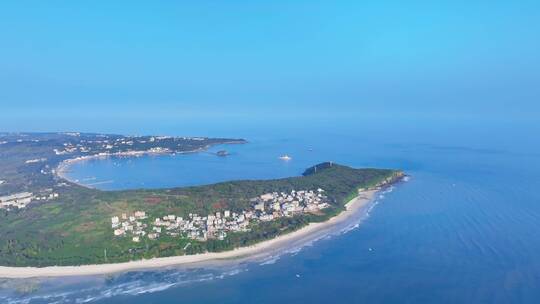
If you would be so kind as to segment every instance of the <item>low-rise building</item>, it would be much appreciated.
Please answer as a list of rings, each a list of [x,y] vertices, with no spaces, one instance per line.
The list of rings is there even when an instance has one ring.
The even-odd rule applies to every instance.
[[[159,238],[162,232],[172,237],[183,237],[201,241],[212,239],[222,240],[227,237],[227,233],[249,231],[252,224],[259,221],[266,222],[275,220],[281,217],[298,215],[309,212],[318,214],[320,210],[330,206],[327,197],[323,194],[324,190],[320,189],[315,191],[311,190],[290,191],[290,193],[280,192],[267,193],[250,200],[251,204],[250,208],[236,212],[228,210],[219,211],[203,216],[191,212],[186,219],[182,217],[171,214],[156,218],[150,224],[152,229],[145,231],[149,226],[140,220],[146,219],[146,212],[137,210],[134,215],[122,214],[120,219],[117,215],[111,219],[113,227],[122,226],[114,231],[115,236],[124,235],[129,233],[135,242],[146,235],[153,240]]]

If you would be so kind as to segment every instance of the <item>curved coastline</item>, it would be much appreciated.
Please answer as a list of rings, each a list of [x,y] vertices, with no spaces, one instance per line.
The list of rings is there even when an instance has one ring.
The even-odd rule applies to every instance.
[[[131,271],[169,267],[208,264],[226,260],[234,260],[251,257],[274,251],[285,247],[291,243],[310,237],[343,222],[353,216],[361,209],[367,206],[373,199],[379,190],[368,190],[359,192],[357,196],[347,203],[344,211],[324,222],[316,223],[311,223],[304,227],[292,232],[250,246],[237,248],[233,250],[222,252],[213,252],[191,255],[165,257],[110,264],[103,264],[72,266],[26,267],[10,267],[0,266],[0,278],[16,279],[79,276],[104,275]]]
[[[172,151],[168,150],[158,151],[131,151],[127,152],[107,153],[103,153],[72,158],[63,160],[56,166],[55,171],[56,176],[69,182],[77,185],[83,187],[91,189],[97,189],[89,185],[84,184],[79,181],[73,180],[69,178],[66,174],[69,169],[73,164],[90,160],[97,159],[104,159],[112,157],[139,157],[147,155],[167,155],[186,154],[197,153],[202,152],[207,150],[214,145],[208,145],[201,148],[193,150],[183,151]],[[232,141],[230,142],[226,142],[221,144],[237,144],[240,142]]]

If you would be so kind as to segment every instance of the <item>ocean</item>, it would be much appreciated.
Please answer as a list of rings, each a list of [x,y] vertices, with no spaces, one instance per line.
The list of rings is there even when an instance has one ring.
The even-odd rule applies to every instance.
[[[226,149],[232,153],[227,157],[219,157],[207,152],[184,155],[93,160],[72,166],[68,174],[70,178],[104,190],[182,186],[212,183],[232,179],[263,179],[299,175],[305,168],[323,161],[332,161],[356,167],[401,168],[412,177],[379,196],[363,213],[327,236],[304,244],[298,244],[262,259],[206,267],[178,268],[131,272],[114,276],[1,282],[0,301],[8,303],[302,303],[537,303],[540,299],[540,159],[537,124],[471,122],[465,123],[449,121],[435,123],[327,121],[256,126],[237,124],[231,126],[215,125],[186,128],[167,127],[160,131],[169,135],[195,135],[245,137],[249,144],[214,147],[212,151]],[[286,162],[277,157],[289,154],[293,160]],[[31,286],[32,292],[22,291],[22,286]]]

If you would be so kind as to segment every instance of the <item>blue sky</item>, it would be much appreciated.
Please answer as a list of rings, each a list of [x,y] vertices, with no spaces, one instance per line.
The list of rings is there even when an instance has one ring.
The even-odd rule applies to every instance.
[[[0,3],[0,130],[87,128],[96,119],[106,122],[127,122],[145,118],[149,122],[165,119],[203,120],[207,119],[258,120],[279,109],[281,119],[308,117],[319,119],[362,117],[393,119],[482,119],[505,122],[535,121],[540,113],[540,4],[535,1],[267,1],[232,1],[13,1]]]

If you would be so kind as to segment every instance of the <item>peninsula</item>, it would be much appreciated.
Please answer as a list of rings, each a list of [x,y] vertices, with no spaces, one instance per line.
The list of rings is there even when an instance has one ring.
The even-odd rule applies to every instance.
[[[133,156],[149,153],[183,153],[201,151],[213,145],[246,143],[241,139],[217,139],[193,137],[124,136],[114,135],[69,133],[7,133],[0,135],[0,227],[0,277],[15,277],[99,274],[133,269],[173,265],[244,256],[342,220],[354,209],[368,202],[377,190],[400,180],[404,176],[402,171],[382,169],[356,169],[328,162],[309,167],[302,176],[270,180],[254,180],[234,181],[202,186],[165,189],[145,189],[121,191],[103,191],[82,186],[65,179],[59,173],[71,162],[92,157]]]

